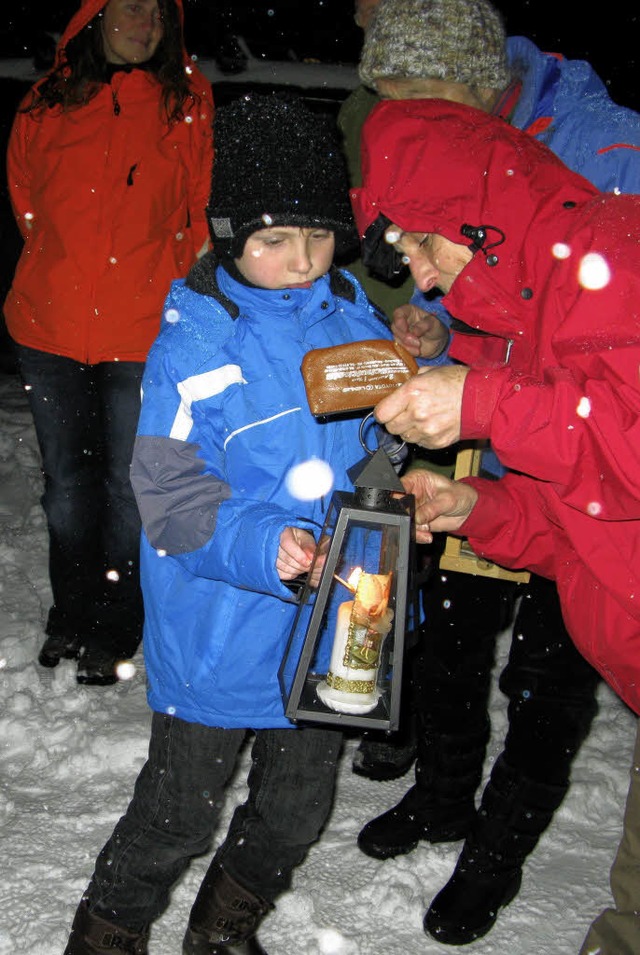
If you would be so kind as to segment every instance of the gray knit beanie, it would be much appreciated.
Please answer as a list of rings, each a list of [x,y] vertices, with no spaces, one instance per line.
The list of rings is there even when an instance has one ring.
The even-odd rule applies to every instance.
[[[367,31],[359,67],[360,76],[365,85],[375,88],[378,79],[436,79],[501,90],[507,87],[511,79],[506,60],[506,36],[500,15],[487,0],[381,0]]]

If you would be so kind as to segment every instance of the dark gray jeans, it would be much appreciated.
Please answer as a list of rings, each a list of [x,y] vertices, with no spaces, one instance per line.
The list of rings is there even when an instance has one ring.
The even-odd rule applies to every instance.
[[[47,635],[81,638],[85,646],[93,645],[118,655],[133,656],[142,636],[143,608],[139,580],[140,517],[128,475],[140,409],[140,390],[144,363],[117,360],[87,366],[71,359],[15,344],[20,375],[26,388],[40,448],[45,481],[42,502],[47,519],[49,535],[49,568],[53,599],[46,627]]]
[[[90,909],[109,921],[137,932],[155,920],[167,906],[171,888],[193,858],[209,851],[228,783],[247,732],[209,727],[154,713],[149,758],[139,774],[131,803],[98,858],[93,878],[85,894]],[[310,728],[256,731],[252,744],[252,764],[248,779],[249,794],[246,802],[235,810],[226,836],[216,853],[216,860],[244,887],[272,903],[290,884],[292,872],[318,837],[331,811],[342,734],[335,729]]]

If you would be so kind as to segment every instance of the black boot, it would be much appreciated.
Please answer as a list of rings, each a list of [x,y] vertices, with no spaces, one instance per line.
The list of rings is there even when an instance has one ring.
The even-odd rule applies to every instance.
[[[466,838],[476,817],[475,792],[480,781],[487,740],[489,735],[489,724],[485,721],[476,733],[458,737],[441,735],[437,738],[423,735],[419,742],[419,756],[416,768],[416,783],[396,806],[366,824],[358,835],[358,846],[365,854],[378,859],[385,859],[412,852],[422,840],[431,843],[456,841]]]
[[[148,930],[136,932],[117,926],[90,912],[83,898],[78,908],[73,922],[69,939],[63,955],[113,955],[114,951],[136,955],[148,955],[148,945],[149,935]]]
[[[122,633],[117,641],[110,633],[97,633],[93,634],[86,642],[78,658],[76,679],[78,683],[83,685],[104,686],[112,685],[118,682],[120,665],[132,659],[140,642],[140,636],[136,633]]]
[[[51,634],[47,636],[38,656],[38,661],[41,666],[49,668],[56,667],[61,659],[76,659],[80,654],[82,642],[81,638],[76,635]]]
[[[125,658],[120,656],[110,649],[104,649],[91,644],[84,647],[78,659],[76,680],[78,684],[98,686],[105,686],[112,685],[118,682],[118,675],[117,670],[118,666]]]
[[[519,891],[524,860],[534,848],[566,793],[568,785],[548,785],[532,781],[512,769],[499,756],[486,788],[473,830],[466,841],[451,879],[433,901],[424,919],[424,930],[440,943],[455,945],[467,944],[487,934],[493,926],[501,909],[512,901]]]
[[[358,845],[367,855],[383,859],[410,852],[423,840],[433,843],[465,839],[475,819],[475,794],[480,783],[490,728],[488,705],[496,638],[512,611],[514,586],[483,578],[480,582],[466,574],[441,574],[436,572],[425,590],[423,600],[428,625],[412,659],[411,676],[413,707],[417,722],[416,784],[395,807],[368,823],[359,834]]]
[[[214,860],[201,885],[190,914],[189,924],[183,942],[183,955],[268,955],[254,936],[259,924],[272,906],[239,884]]]
[[[39,653],[38,661],[41,666],[49,668],[56,667],[61,659],[76,659],[81,652],[84,636],[89,628],[89,622],[68,613],[60,611],[54,604],[49,611],[45,628],[46,638]]]
[[[352,769],[355,774],[377,781],[388,781],[402,777],[410,770],[415,760],[417,751],[415,721],[412,716],[406,721],[406,725],[396,733],[388,735],[373,731],[364,731],[360,744],[353,755]]]

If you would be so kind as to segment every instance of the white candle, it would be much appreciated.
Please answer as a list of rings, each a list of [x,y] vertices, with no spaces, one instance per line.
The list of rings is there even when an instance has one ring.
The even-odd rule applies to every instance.
[[[391,627],[392,611],[386,609],[373,625],[352,620],[355,601],[351,600],[339,605],[329,671],[325,680],[317,685],[317,695],[333,711],[349,713],[367,713],[376,707],[380,694],[376,683],[382,640]]]

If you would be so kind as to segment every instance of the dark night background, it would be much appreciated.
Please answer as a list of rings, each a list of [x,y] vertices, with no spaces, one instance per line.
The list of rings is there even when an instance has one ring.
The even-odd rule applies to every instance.
[[[353,22],[353,2],[347,0],[184,0],[187,49],[202,58],[212,58],[232,82],[214,89],[214,97],[220,102],[243,82],[243,56],[234,37],[243,36],[254,58],[302,61],[309,59],[329,63],[357,63],[363,35]],[[605,82],[614,101],[640,111],[640,83],[638,75],[639,13],[627,0],[614,0],[598,5],[596,14],[590,13],[584,4],[570,4],[549,0],[494,0],[504,19],[508,35],[526,35],[543,50],[561,53],[568,58],[587,59]],[[0,10],[0,59],[23,57],[43,69],[53,54],[54,36],[62,30],[78,6],[78,0],[61,0],[57,3],[43,0],[18,0]],[[0,185],[0,247],[3,253],[0,274],[0,302],[4,299],[20,249],[20,240],[9,208],[4,171]],[[3,76],[0,68],[0,148],[4,157],[9,129],[19,99],[29,87],[29,83]],[[6,354],[0,321],[0,367]]]
[[[272,0],[184,0],[187,38],[189,50],[202,56],[212,56],[227,34],[238,32],[250,38],[250,47],[263,48],[260,52],[283,58],[291,51],[300,59],[312,57],[322,60],[352,62],[357,60],[361,36],[353,21],[353,4],[348,0]],[[597,6],[595,13],[590,13],[584,4],[566,4],[550,0],[494,0],[505,20],[508,34],[526,34],[544,49],[563,53],[566,57],[588,59],[609,86],[614,100],[640,109],[640,85],[637,80],[638,10],[626,0],[613,0]],[[61,0],[57,4],[40,0],[18,0],[5,7],[0,15],[0,57],[19,55],[17,49],[37,49],[43,33],[60,31],[78,6],[77,0]]]

